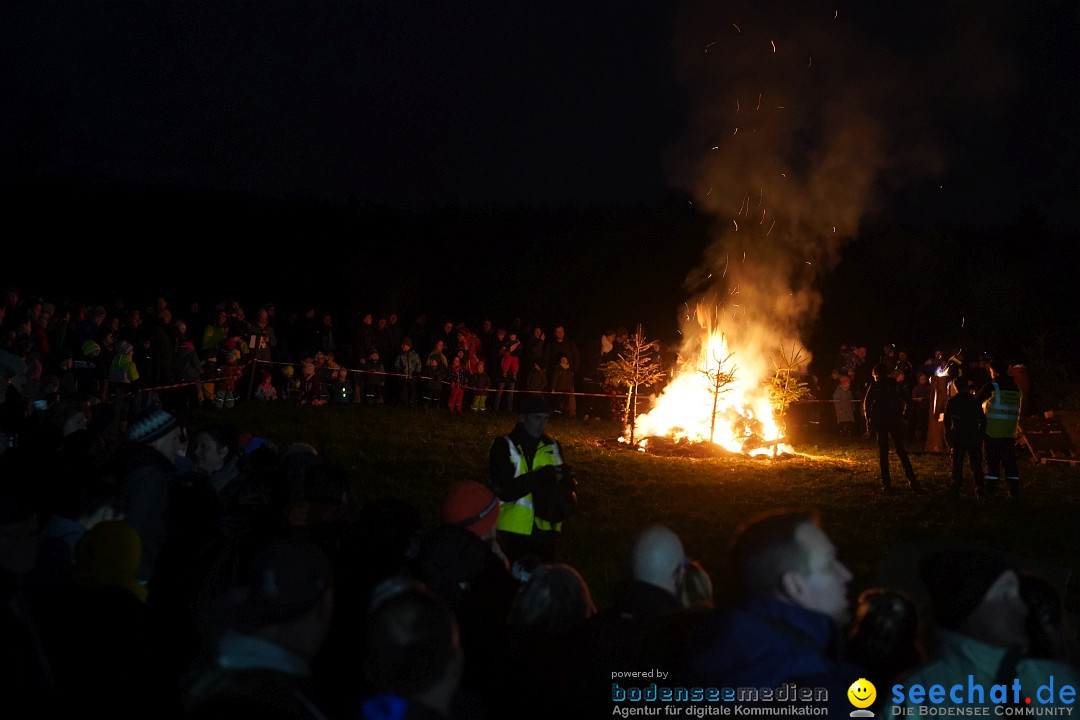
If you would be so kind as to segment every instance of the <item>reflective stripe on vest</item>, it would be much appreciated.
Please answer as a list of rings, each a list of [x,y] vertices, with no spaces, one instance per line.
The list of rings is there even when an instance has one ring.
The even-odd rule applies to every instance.
[[[500,502],[499,515],[497,521],[497,529],[524,535],[531,535],[534,524],[537,529],[561,531],[561,523],[551,523],[535,516],[532,494],[529,493],[513,501]],[[555,466],[563,464],[557,445],[540,443],[537,448],[533,462],[533,470],[548,466]],[[515,478],[530,471],[521,448],[515,445],[509,436],[503,436],[509,448],[510,460],[515,468]]]
[[[1020,405],[1022,394],[1020,390],[1002,390],[996,382],[992,382],[994,389],[993,395],[984,402],[983,407],[987,422],[985,433],[988,437],[997,438],[1011,438],[1016,436],[1018,424]]]

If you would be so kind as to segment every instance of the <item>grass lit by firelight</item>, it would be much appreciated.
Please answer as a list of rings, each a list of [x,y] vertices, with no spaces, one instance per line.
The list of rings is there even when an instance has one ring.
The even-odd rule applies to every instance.
[[[876,445],[863,438],[842,442],[810,427],[791,433],[796,455],[777,458],[752,458],[723,452],[637,452],[616,440],[622,430],[618,424],[553,417],[547,430],[564,445],[566,459],[579,473],[580,514],[566,525],[563,559],[581,570],[601,607],[611,599],[612,586],[622,574],[624,555],[635,532],[651,523],[664,523],[682,536],[687,554],[701,561],[712,574],[719,599],[729,598],[731,589],[725,578],[724,548],[735,526],[758,510],[784,505],[816,506],[823,515],[824,525],[853,573],[852,594],[872,586],[891,583],[897,574],[894,557],[907,545],[942,539],[984,543],[1057,572],[1080,566],[1080,472],[1066,464],[1038,465],[1021,455],[1023,498],[1015,503],[999,495],[977,502],[970,488],[958,497],[946,495],[950,465],[946,454],[913,452],[912,460],[927,494],[912,496],[894,457],[894,494],[886,496],[879,492]],[[437,522],[436,509],[442,490],[455,480],[486,480],[489,441],[512,428],[517,416],[505,413],[451,415],[443,408],[408,412],[396,406],[333,405],[314,407],[280,402],[264,405],[244,401],[231,410],[190,412],[184,420],[193,429],[208,421],[227,421],[241,431],[268,438],[282,449],[296,440],[313,444],[324,459],[344,466],[354,480],[356,496],[362,502],[390,494],[414,503],[430,526]],[[1080,594],[1072,582],[1066,589],[1066,605],[1076,613]]]

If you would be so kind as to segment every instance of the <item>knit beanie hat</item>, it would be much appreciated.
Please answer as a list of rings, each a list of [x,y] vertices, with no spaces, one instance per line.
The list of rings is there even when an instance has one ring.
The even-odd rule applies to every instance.
[[[128,440],[134,443],[149,444],[165,436],[179,425],[176,417],[158,408],[150,408],[133,417],[128,426]]]
[[[100,345],[96,342],[92,340],[86,340],[81,346],[81,351],[84,356],[89,356],[100,351]]]
[[[936,621],[939,626],[954,629],[964,622],[980,604],[992,584],[1004,573],[1015,568],[1003,558],[988,551],[976,550],[946,550],[933,553],[923,558],[919,567],[919,574],[931,597]]]
[[[491,489],[476,481],[469,480],[456,482],[450,486],[444,494],[440,508],[440,515],[443,522],[449,525],[456,525],[466,529],[481,537],[487,534],[496,523],[498,516],[498,499]]]
[[[119,358],[127,354],[133,348],[132,344],[123,340],[121,340],[116,343],[116,353]]]

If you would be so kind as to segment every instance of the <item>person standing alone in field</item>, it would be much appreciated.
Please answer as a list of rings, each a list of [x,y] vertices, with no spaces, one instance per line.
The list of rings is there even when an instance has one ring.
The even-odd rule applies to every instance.
[[[922,493],[922,488],[917,479],[906,449],[905,440],[906,430],[904,420],[905,401],[899,389],[895,371],[891,372],[885,364],[878,364],[873,371],[874,381],[869,387],[863,400],[863,409],[870,435],[877,438],[882,489],[886,494],[892,492],[889,462],[889,441],[891,437],[895,452],[900,461],[912,491],[917,494]]]

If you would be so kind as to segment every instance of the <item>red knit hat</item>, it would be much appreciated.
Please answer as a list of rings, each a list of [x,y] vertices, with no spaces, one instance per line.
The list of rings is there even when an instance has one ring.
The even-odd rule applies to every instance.
[[[498,500],[492,490],[479,482],[470,480],[456,482],[450,486],[444,494],[440,509],[440,515],[443,522],[449,525],[456,525],[464,528],[481,537],[487,534],[496,523],[498,515]]]

